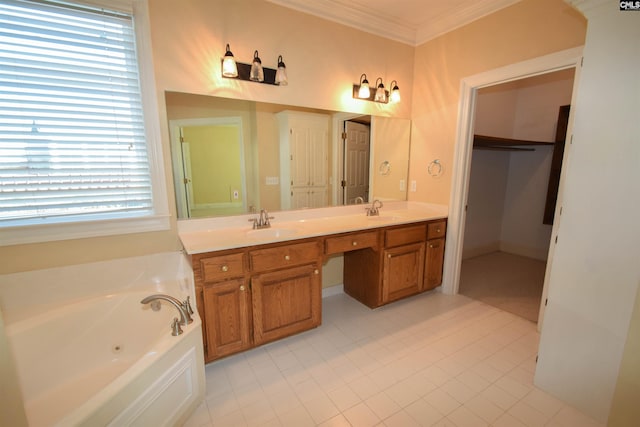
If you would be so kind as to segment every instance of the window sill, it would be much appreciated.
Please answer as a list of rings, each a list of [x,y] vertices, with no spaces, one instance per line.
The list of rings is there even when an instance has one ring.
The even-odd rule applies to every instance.
[[[0,246],[4,246],[65,240],[147,232],[170,230],[170,215],[155,215],[136,218],[114,219],[79,222],[20,226],[0,229]]]

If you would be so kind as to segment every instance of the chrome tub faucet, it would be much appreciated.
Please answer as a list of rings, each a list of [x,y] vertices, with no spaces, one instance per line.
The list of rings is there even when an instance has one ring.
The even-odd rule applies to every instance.
[[[189,297],[183,302],[181,302],[177,299],[169,295],[163,294],[156,294],[145,297],[141,302],[141,304],[150,304],[153,311],[159,311],[161,307],[159,303],[162,300],[169,302],[177,309],[180,315],[180,319],[175,318],[171,325],[172,329],[172,335],[176,336],[182,334],[182,330],[180,325],[186,326],[194,321],[191,316],[193,312],[189,301]]]

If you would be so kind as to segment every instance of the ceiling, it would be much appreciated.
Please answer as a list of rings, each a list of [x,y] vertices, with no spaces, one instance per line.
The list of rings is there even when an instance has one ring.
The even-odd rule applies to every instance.
[[[515,3],[521,0],[358,0],[267,0],[273,3],[346,25],[390,39],[416,46],[447,32]]]

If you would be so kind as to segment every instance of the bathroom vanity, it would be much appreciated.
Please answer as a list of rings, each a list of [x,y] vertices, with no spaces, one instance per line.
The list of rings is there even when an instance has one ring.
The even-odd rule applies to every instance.
[[[368,306],[374,308],[436,287],[441,284],[446,226],[446,207],[409,202],[394,202],[390,208],[381,210],[380,216],[365,216],[362,205],[275,213],[271,229],[253,230],[248,225],[249,215],[224,219],[191,220],[179,223],[179,234],[192,265],[195,282],[197,307],[202,319],[206,362],[316,327],[321,324],[322,266],[327,258],[337,254],[344,255],[344,292]]]

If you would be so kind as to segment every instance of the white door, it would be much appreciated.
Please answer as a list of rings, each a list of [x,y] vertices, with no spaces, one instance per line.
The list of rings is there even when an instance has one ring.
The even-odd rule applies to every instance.
[[[369,168],[370,146],[370,129],[368,125],[349,121],[345,121],[345,132],[346,136],[344,154],[344,185],[343,187],[345,204],[354,204],[357,197],[362,197],[364,202],[368,202],[369,190]]]

